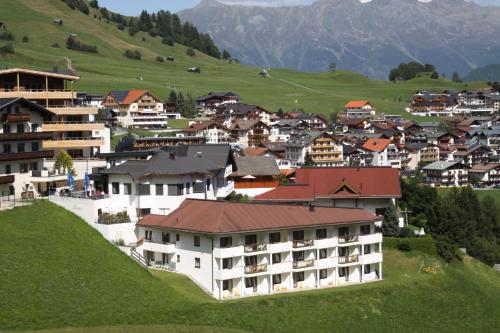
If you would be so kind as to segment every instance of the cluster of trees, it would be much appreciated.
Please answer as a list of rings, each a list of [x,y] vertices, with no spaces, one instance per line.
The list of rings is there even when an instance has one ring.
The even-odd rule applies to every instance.
[[[418,74],[423,73],[431,73],[431,78],[436,79],[440,78],[433,64],[427,64],[423,65],[414,61],[406,63],[401,63],[398,67],[391,70],[389,76],[389,81],[394,81],[398,79],[409,80],[415,78]]]
[[[183,117],[188,118],[192,118],[197,114],[195,100],[191,94],[188,92],[185,98],[182,92],[177,93],[172,90],[169,96],[168,101],[174,104],[176,112],[180,113]]]
[[[142,58],[142,54],[137,50],[126,50],[124,54],[124,56],[130,59],[139,60],[143,59]]]
[[[84,0],[61,0],[64,2],[72,9],[74,10],[78,10],[86,15],[89,15],[90,11],[89,8]]]
[[[493,82],[488,82],[488,85],[493,89],[499,92],[500,92],[500,83],[497,81]]]
[[[490,265],[500,261],[500,207],[493,197],[487,196],[481,200],[473,190],[469,187],[451,190],[449,193],[440,195],[436,189],[420,184],[417,179],[402,180],[402,188],[403,196],[400,204],[401,208],[411,211],[410,224],[425,227],[426,231],[430,233],[436,241],[438,253],[449,262],[457,257],[457,249],[462,247],[467,249],[468,254]]]
[[[15,35],[8,31],[3,31],[1,32],[0,33],[0,40],[6,40],[11,41],[15,40]]]
[[[451,80],[456,83],[461,83],[462,81],[458,73],[457,72],[453,72]]]
[[[0,54],[13,54],[15,53],[14,48],[12,44],[7,44],[5,45],[0,47]]]
[[[97,47],[94,45],[89,45],[82,43],[75,38],[71,36],[69,36],[66,41],[66,45],[67,49],[74,50],[91,53],[98,53]]]

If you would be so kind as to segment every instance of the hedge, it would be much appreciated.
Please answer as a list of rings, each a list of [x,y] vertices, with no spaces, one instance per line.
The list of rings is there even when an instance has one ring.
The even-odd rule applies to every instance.
[[[388,237],[384,237],[383,242],[383,247],[393,249],[399,249],[399,245],[402,243],[408,243],[410,246],[412,251],[419,251],[433,256],[437,255],[436,244],[435,240],[430,236],[426,236],[419,238],[402,238]]]

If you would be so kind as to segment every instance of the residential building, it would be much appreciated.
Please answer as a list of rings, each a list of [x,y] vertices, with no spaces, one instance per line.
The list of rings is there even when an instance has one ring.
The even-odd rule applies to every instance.
[[[362,208],[381,216],[385,213],[386,208],[397,199],[401,197],[401,191],[399,178],[400,174],[399,170],[387,167],[337,167],[333,168],[297,168],[295,175],[295,184],[281,185],[273,190],[256,197],[255,200],[261,202],[306,204],[313,204],[317,206],[351,208]]]
[[[398,146],[394,144],[392,140],[388,139],[368,139],[362,146],[363,149],[370,152],[373,156],[371,166],[390,166],[394,168],[402,168],[402,158],[400,154],[400,150]]]
[[[168,117],[165,112],[163,102],[147,90],[136,90],[112,91],[105,96],[102,102],[103,106],[113,110],[118,113],[117,121],[125,128],[160,129],[166,128],[168,124]]]
[[[333,135],[327,133],[323,133],[313,138],[312,143],[308,148],[307,151],[310,155],[315,167],[316,166],[323,167],[342,166],[346,163],[343,158],[343,147],[342,143],[337,140]]]
[[[167,136],[163,137],[147,137],[135,138],[132,145],[131,150],[146,150],[168,146],[185,145],[199,145],[207,143],[205,137],[196,136],[176,137],[172,137]]]
[[[204,111],[209,111],[215,109],[221,105],[228,104],[234,104],[239,103],[240,98],[237,94],[230,92],[211,92],[204,96],[200,96],[196,98],[196,104],[197,108],[201,109]]]
[[[228,129],[230,130],[231,134],[230,138],[232,143],[233,142],[238,144],[242,147],[248,147],[257,146],[262,143],[268,142],[270,133],[270,127],[262,121],[257,119],[253,120],[242,120],[236,119],[231,125]]]
[[[322,130],[326,130],[327,128],[328,123],[327,119],[320,115],[312,113],[306,113],[298,111],[293,111],[295,112],[290,112],[286,113],[283,117],[285,119],[292,119],[301,120],[308,124],[308,126],[312,129],[320,131]]]
[[[468,181],[469,167],[460,162],[456,161],[436,161],[424,167],[422,170],[425,176],[425,180],[429,185],[437,187],[443,187],[466,186],[469,184]]]
[[[472,142],[474,143],[457,146],[455,150],[450,154],[449,159],[450,160],[458,161],[470,167],[477,164],[487,164],[492,153],[491,149],[477,142]]]
[[[407,111],[415,115],[422,116],[452,116],[458,103],[456,94],[448,93],[449,92],[437,93],[423,91],[420,91],[412,96],[412,100],[410,105],[407,109]]]
[[[435,145],[426,143],[421,143],[415,142],[417,143],[406,143],[405,147],[409,152],[411,158],[408,167],[411,170],[416,170],[420,163],[421,164],[426,165],[439,160],[439,147]]]
[[[236,193],[247,195],[253,197],[271,190],[277,187],[280,182],[279,178],[281,173],[276,160],[274,156],[236,156],[235,159],[236,170],[231,174],[234,182],[234,188]]]
[[[477,164],[473,166],[469,171],[469,181],[474,184],[477,183],[484,186],[496,186],[500,185],[500,163],[489,163],[487,164]]]
[[[167,268],[186,275],[213,297],[220,300],[240,297],[336,286],[382,280],[382,235],[374,226],[381,219],[361,209],[351,209],[281,205],[249,204],[187,199],[178,209],[168,216],[148,215],[138,223],[137,233],[142,239],[134,251],[144,255],[147,265],[158,268]]]
[[[224,144],[230,142],[231,131],[224,126],[217,123],[213,121],[206,121],[192,124],[188,127],[181,130],[178,136],[189,137],[201,137],[205,138],[206,142],[210,144]]]
[[[218,107],[215,116],[216,121],[222,124],[227,127],[230,127],[234,122],[239,121],[260,120],[265,124],[269,126],[271,124],[272,120],[273,113],[259,106],[255,105],[246,104],[240,103],[234,104],[225,104]]]
[[[0,70],[0,98],[10,98],[23,97],[45,107],[53,113],[52,117],[43,124],[42,131],[52,133],[51,139],[44,139],[42,145],[44,150],[54,150],[56,154],[60,150],[65,150],[74,158],[90,158],[95,156],[99,153],[109,152],[110,146],[110,134],[109,129],[105,128],[104,123],[96,122],[96,117],[98,113],[98,107],[76,105],[77,94],[73,89],[73,82],[79,80],[79,76],[72,74],[65,74],[32,70],[19,68]]]
[[[369,118],[376,115],[376,111],[374,107],[366,100],[356,100],[354,101],[349,101],[344,107],[345,111],[345,116],[348,118]]]

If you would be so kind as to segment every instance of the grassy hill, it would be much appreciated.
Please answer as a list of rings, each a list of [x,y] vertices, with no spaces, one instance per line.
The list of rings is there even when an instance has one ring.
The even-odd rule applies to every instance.
[[[297,332],[494,332],[500,325],[500,274],[467,256],[464,263],[444,264],[435,258],[415,252],[407,253],[384,249],[384,281],[362,285],[221,302],[213,300],[185,277],[171,273],[146,271],[105,240],[95,231],[74,215],[44,200],[30,206],[0,213],[0,282],[0,330],[40,330],[62,332]],[[437,273],[423,273],[422,267],[433,266]]]
[[[131,38],[127,32],[121,31],[114,26],[93,18],[94,10],[89,17],[71,9],[59,0],[1,0],[0,5],[0,19],[16,37],[14,44],[16,55],[0,56],[0,66],[19,66],[43,69],[51,69],[55,63],[62,69],[66,67],[68,57],[82,78],[76,87],[82,91],[103,94],[113,89],[145,88],[152,91],[162,98],[167,98],[170,88],[195,95],[205,94],[210,91],[233,91],[239,93],[245,103],[256,103],[276,112],[280,107],[287,111],[300,106],[308,111],[327,115],[342,108],[347,101],[353,99],[368,99],[377,107],[378,111],[387,114],[402,114],[406,117],[410,117],[404,110],[412,93],[420,89],[437,90],[467,87],[443,79],[435,80],[423,77],[406,82],[395,84],[384,81],[369,79],[356,73],[341,71],[334,73],[307,73],[284,69],[270,69],[271,78],[262,78],[257,75],[261,69],[237,64],[229,64],[197,52],[196,57],[185,56],[186,47],[179,45],[172,47],[162,44],[159,37],[154,38],[142,32]],[[77,39],[83,43],[97,46],[99,54],[92,54],[67,50],[65,46],[66,37],[72,33],[78,34]],[[123,55],[126,50],[139,50],[143,55],[143,61],[126,59]],[[175,57],[177,61],[160,63],[155,60],[158,55]],[[187,73],[186,67],[201,67],[201,74]],[[63,27],[52,23],[54,18],[64,19]],[[30,42],[25,44],[21,42],[23,35],[29,36]],[[481,85],[478,83],[469,83],[469,87]],[[50,47],[57,42],[61,48]],[[0,47],[6,42],[0,41]]]

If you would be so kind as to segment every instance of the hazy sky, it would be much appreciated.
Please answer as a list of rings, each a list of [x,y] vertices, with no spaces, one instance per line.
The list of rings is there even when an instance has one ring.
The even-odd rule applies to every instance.
[[[117,12],[127,15],[136,15],[143,9],[150,11],[156,11],[162,9],[168,10],[174,12],[187,8],[189,8],[200,2],[200,0],[142,0],[138,1],[134,0],[99,0],[99,4]],[[316,0],[221,0],[221,2],[234,3],[240,3],[264,5],[277,5],[286,4],[290,5],[299,4],[310,4]],[[473,0],[484,5],[500,5],[500,0]]]

